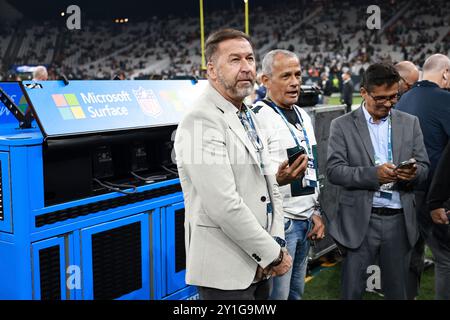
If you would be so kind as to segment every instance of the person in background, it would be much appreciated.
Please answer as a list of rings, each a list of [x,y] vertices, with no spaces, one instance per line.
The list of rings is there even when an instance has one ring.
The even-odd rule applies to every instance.
[[[33,72],[33,77],[32,81],[47,81],[48,79],[48,75],[47,68],[44,66],[37,66]]]
[[[324,72],[321,76],[320,87],[323,93],[323,100],[322,104],[327,105],[329,102],[329,98],[331,97],[332,91],[332,84],[328,77],[328,74]]]
[[[450,141],[449,141],[446,148],[443,153],[435,172],[430,188],[427,199],[427,204],[429,208],[432,219],[435,224],[442,225],[448,225],[449,223],[450,207],[448,201],[450,198]],[[450,244],[449,238],[448,237],[446,245],[449,246]],[[447,230],[448,226],[445,226],[445,233]]]
[[[402,95],[412,88],[412,87],[419,79],[420,74],[418,69],[416,65],[409,61],[402,61],[394,65],[394,67],[400,75],[399,90],[399,95]]]
[[[201,300],[261,300],[269,298],[270,284],[268,277],[283,275],[292,267],[292,259],[285,248],[282,202],[275,175],[277,171],[271,172],[266,140],[252,111],[242,101],[252,93],[256,75],[256,65],[253,47],[249,37],[243,32],[232,29],[222,29],[211,34],[205,44],[208,78],[208,84],[205,90],[185,115],[178,126],[175,141],[176,160],[185,204],[186,283],[198,287]]]
[[[435,277],[436,299],[450,299],[450,249],[440,245],[439,233],[433,232],[436,226],[431,219],[428,206],[426,204],[427,194],[437,165],[450,138],[450,92],[443,90],[450,85],[450,59],[442,54],[434,54],[427,58],[422,68],[423,72],[422,80],[418,82],[406,93],[402,97],[395,108],[418,117],[423,134],[426,148],[430,161],[430,171],[427,180],[416,188],[415,193],[419,229],[426,243],[432,251],[435,265]],[[413,285],[409,298],[413,299],[417,294],[417,288],[420,284],[416,281]],[[422,251],[417,253],[424,257],[424,245]]]
[[[266,98],[254,104],[253,110],[263,129],[269,138],[268,146],[271,156],[277,165],[286,165],[290,154],[294,154],[296,150],[301,148],[306,152],[299,156],[304,164],[304,170],[300,171],[301,177],[294,180],[286,178],[286,174],[277,174],[277,180],[283,200],[285,238],[288,252],[293,259],[293,267],[284,276],[273,278],[273,288],[270,298],[276,300],[300,300],[304,292],[305,278],[307,269],[310,240],[319,240],[324,237],[325,229],[319,208],[318,195],[317,174],[316,170],[317,162],[316,141],[311,119],[307,113],[296,105],[300,94],[301,76],[300,60],[295,53],[285,50],[273,50],[265,55],[262,64],[262,81],[267,90]]]
[[[352,108],[353,100],[353,89],[354,85],[351,79],[351,75],[349,71],[345,71],[347,72],[343,72],[342,77],[343,82],[341,99],[341,103],[345,104],[346,106],[346,111],[347,113],[352,111],[351,106]]]
[[[414,299],[419,294],[420,281],[425,265],[424,261],[425,241],[421,231],[419,234],[419,238],[412,251],[409,273],[408,286],[408,299]],[[394,67],[400,75],[399,90],[399,99],[408,91],[412,88],[415,83],[419,80],[419,70],[411,61],[402,61],[394,65]],[[419,222],[420,217],[420,206],[416,206],[417,218]],[[421,195],[416,195],[416,203],[418,198]]]
[[[381,282],[385,299],[406,299],[407,277],[410,261],[410,252],[418,238],[413,188],[427,178],[429,164],[418,119],[408,114],[393,108],[397,101],[400,76],[393,66],[386,64],[372,64],[366,71],[362,80],[360,92],[364,100],[358,109],[332,120],[328,144],[327,177],[331,183],[340,186],[338,212],[328,225],[330,233],[337,243],[344,257],[342,268],[341,293],[343,299],[362,299],[362,295],[367,285],[367,275],[370,271],[369,267],[379,262]],[[402,161],[412,162],[402,168],[397,167]]]

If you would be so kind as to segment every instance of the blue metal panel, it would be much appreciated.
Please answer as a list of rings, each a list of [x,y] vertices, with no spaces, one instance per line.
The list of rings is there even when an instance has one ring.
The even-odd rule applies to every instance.
[[[32,256],[33,264],[32,262],[33,278],[33,299],[41,299],[40,273],[39,252],[40,250],[55,246],[59,246],[60,268],[60,276],[61,296],[61,300],[67,300],[66,289],[66,272],[67,266],[65,258],[65,241],[64,237],[59,237],[57,238],[53,238],[34,243],[32,245]]]
[[[30,182],[27,173],[29,166],[27,158],[28,147],[22,146],[20,147],[12,147],[10,153],[11,200],[13,219],[12,218],[14,237],[14,253],[11,257],[11,261],[8,261],[9,267],[14,269],[14,273],[6,277],[6,281],[15,281],[16,288],[14,293],[10,295],[19,299],[31,299],[32,278],[31,265],[31,248],[29,218],[29,211],[28,190]]]
[[[36,216],[39,215],[55,211],[61,210],[86,204],[98,202],[103,200],[107,200],[123,196],[123,194],[118,192],[111,192],[105,194],[68,202],[42,208],[33,212]],[[151,190],[154,190],[173,185],[179,184],[179,178],[175,179],[172,179],[137,187],[136,192],[143,192]]]
[[[175,262],[176,264],[175,257],[176,246],[175,239],[175,216],[177,213],[176,211],[184,208],[184,203],[180,202],[172,205],[165,208],[166,211],[164,215],[165,221],[165,235],[163,235],[165,241],[165,245],[163,249],[165,265],[163,265],[163,270],[165,270],[166,276],[167,285],[165,293],[167,295],[169,295],[185,287],[186,287],[185,278],[186,273],[185,269],[177,272]],[[184,250],[184,247],[181,249]]]
[[[11,188],[10,175],[9,158],[9,154],[4,152],[0,152],[1,174],[1,192],[3,196],[2,200],[3,212],[3,219],[0,220],[0,231],[8,232],[11,233],[12,231],[11,201]]]
[[[133,204],[100,212],[90,215],[60,222],[40,228],[35,228],[33,225],[32,229],[40,230],[31,234],[31,239],[35,240],[44,237],[48,237],[88,227],[98,224],[136,214],[141,212],[153,210],[166,205],[179,201],[183,198],[181,192],[154,199],[148,200]]]
[[[14,300],[24,299],[28,300],[32,299],[31,268],[31,251],[17,246],[12,242],[0,241],[0,299],[5,300],[16,299]]]
[[[43,164],[42,145],[35,146],[29,146],[27,149],[27,155],[28,171],[27,169],[28,179],[29,183],[28,184],[29,202],[30,210],[39,209],[44,207],[44,187]],[[30,219],[32,219],[34,215],[29,214]],[[35,223],[31,223],[32,226]]]
[[[199,300],[198,292],[196,287],[194,286],[188,286],[170,295],[163,298],[162,300]]]
[[[41,215],[57,211],[98,202],[100,201],[113,199],[124,196],[123,194],[116,192],[112,192],[106,194],[60,204],[38,209],[32,211],[31,220],[31,224],[33,232],[37,232],[53,228],[88,219],[91,219],[98,216],[121,210],[125,210],[129,208],[133,208],[145,205],[151,202],[155,208],[156,207],[167,205],[176,201],[173,197],[182,197],[182,192],[178,192],[171,194],[154,198],[136,203],[95,213],[91,215],[82,216],[72,219],[54,223],[54,224],[42,226],[43,227],[36,228],[34,222],[35,217]],[[173,179],[138,187],[136,192],[142,192],[159,189],[165,187],[179,184],[179,179]],[[35,198],[35,203],[38,203],[41,199]],[[40,193],[40,187],[38,187],[38,193]],[[40,195],[37,193],[36,197]]]
[[[161,219],[163,207],[159,209],[155,209],[150,216],[150,224],[151,228],[150,233],[150,256],[152,267],[150,278],[150,298],[153,299],[158,300],[162,298],[162,285],[163,281],[162,279],[163,273],[162,269],[161,260],[162,255],[161,232]]]
[[[160,286],[161,294],[160,299],[168,295],[167,282],[168,282],[167,267],[168,262],[167,261],[168,250],[167,220],[166,215],[167,217],[167,207],[159,209],[161,210],[161,222],[160,229],[161,235],[160,233],[161,240],[160,245],[161,243],[161,262],[160,267],[161,265]]]
[[[81,230],[81,255],[83,275],[82,285],[83,297],[84,300],[91,300],[94,298],[93,285],[94,281],[93,276],[92,243],[92,237],[94,234],[124,226],[135,222],[139,222],[141,226],[141,240],[142,262],[142,288],[120,298],[133,299],[149,299],[150,295],[150,287],[149,276],[150,272],[149,243],[149,227],[148,214],[144,213],[118,220],[105,223]]]
[[[4,126],[0,126],[0,145],[4,147],[7,146],[21,146],[42,145],[43,137],[41,133],[38,129],[34,128],[28,129],[24,129],[19,131],[15,128],[6,127]]]
[[[82,272],[81,265],[81,248],[80,231],[78,230],[68,235],[68,243],[69,247],[68,251],[69,261],[69,265],[75,266],[79,268],[80,272]],[[73,300],[82,300],[82,292],[81,279],[79,287],[75,286],[69,290],[69,295],[68,299]]]

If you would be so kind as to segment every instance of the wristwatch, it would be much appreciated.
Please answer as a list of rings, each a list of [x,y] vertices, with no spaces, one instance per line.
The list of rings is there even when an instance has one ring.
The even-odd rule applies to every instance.
[[[273,237],[275,241],[279,244],[281,248],[285,248],[286,246],[286,241],[280,237],[276,236]]]
[[[284,252],[281,248],[278,258],[273,261],[269,266],[271,267],[275,267],[279,265],[282,261],[284,256]]]

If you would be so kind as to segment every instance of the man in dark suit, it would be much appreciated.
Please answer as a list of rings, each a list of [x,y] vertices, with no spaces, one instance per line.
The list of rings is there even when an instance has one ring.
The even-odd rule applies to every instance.
[[[323,93],[323,102],[321,102],[325,105],[327,105],[331,96],[333,87],[332,88],[332,84],[328,77],[328,74],[324,72],[321,76],[321,79],[319,87],[320,87]]]
[[[343,85],[342,90],[341,103],[342,103],[346,105],[346,112],[350,112],[353,101],[353,87],[354,85],[351,79],[351,77],[350,72],[347,71],[342,74]]]
[[[430,161],[430,171],[427,181],[416,188],[415,195],[417,204],[419,228],[423,237],[433,253],[435,265],[436,287],[436,299],[450,299],[450,250],[439,245],[439,241],[431,231],[436,226],[430,218],[429,209],[425,203],[431,180],[444,149],[450,138],[450,93],[444,90],[450,85],[450,59],[444,54],[434,54],[427,58],[423,66],[423,75],[422,80],[418,82],[406,93],[402,97],[395,108],[418,117],[424,137],[424,141]],[[415,286],[416,291],[419,284],[421,268],[419,269]],[[412,290],[410,298],[417,294]],[[416,256],[424,253],[419,251]]]
[[[339,245],[345,256],[342,269],[341,291],[343,299],[361,299],[366,283],[367,276],[374,268],[368,268],[378,261],[381,272],[381,284],[386,299],[407,299],[406,286],[410,257],[410,252],[418,237],[413,187],[426,179],[429,164],[418,119],[414,116],[392,109],[397,101],[400,77],[398,73],[391,65],[381,64],[374,64],[367,69],[362,80],[360,92],[365,102],[356,110],[333,120],[331,124],[328,149],[327,176],[330,182],[340,186],[339,204],[336,216],[331,219],[329,226],[330,233]],[[398,163],[414,158],[413,164],[403,169],[397,168]]]
[[[428,206],[431,211],[431,216],[434,223],[441,225],[449,224],[449,220],[448,211],[450,208],[446,207],[446,201],[448,207],[448,201],[450,197],[450,140],[446,148],[443,153],[438,165],[432,181],[428,195],[427,202]]]

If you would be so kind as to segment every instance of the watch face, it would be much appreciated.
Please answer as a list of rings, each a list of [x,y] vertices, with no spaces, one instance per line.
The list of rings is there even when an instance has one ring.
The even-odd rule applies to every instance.
[[[283,248],[286,247],[286,241],[283,239],[279,237],[274,237],[275,241]]]

